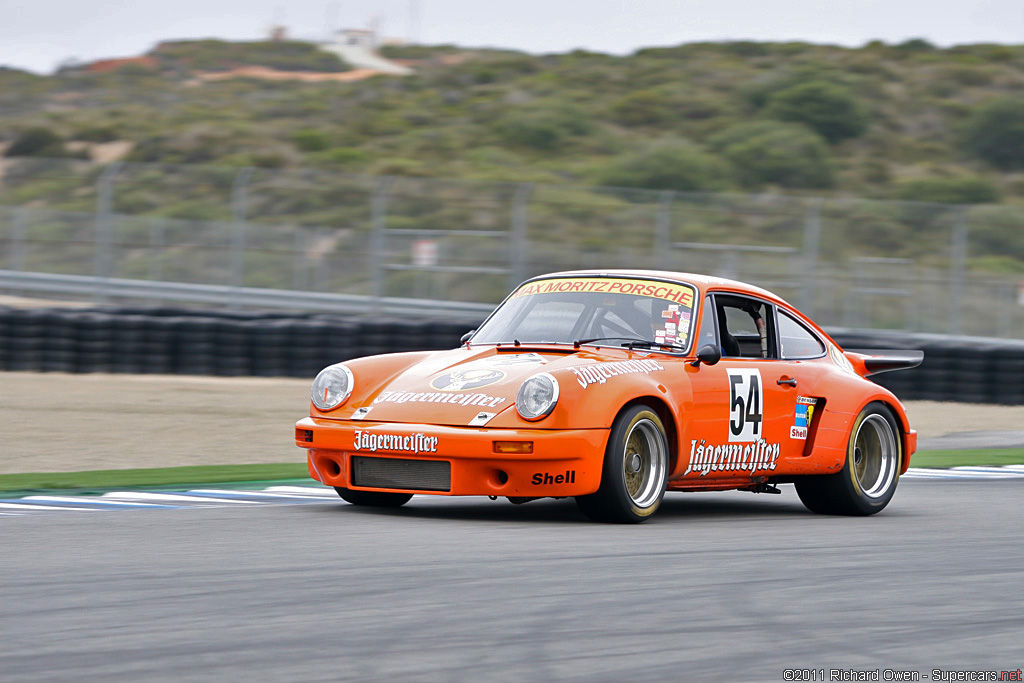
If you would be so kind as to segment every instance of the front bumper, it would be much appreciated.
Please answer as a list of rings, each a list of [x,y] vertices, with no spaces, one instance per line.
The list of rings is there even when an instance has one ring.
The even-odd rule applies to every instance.
[[[441,495],[482,495],[516,497],[558,497],[583,495],[596,492],[600,484],[604,452],[609,433],[606,429],[553,430],[529,429],[497,429],[322,419],[306,417],[296,423],[296,445],[307,450],[310,476],[326,485],[360,490],[395,491]],[[413,473],[403,475],[401,485],[364,485],[355,472],[356,458],[366,458],[359,464],[393,465],[392,470]],[[415,465],[424,463],[448,463],[450,471],[446,489],[432,480],[417,486]],[[497,453],[495,442],[532,443],[532,453]]]

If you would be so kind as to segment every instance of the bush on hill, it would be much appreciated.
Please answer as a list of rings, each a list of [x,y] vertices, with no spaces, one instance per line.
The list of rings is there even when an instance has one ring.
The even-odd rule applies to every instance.
[[[997,187],[986,179],[974,175],[950,178],[924,178],[908,180],[898,183],[895,194],[897,199],[915,201],[958,204],[976,204],[995,203],[1000,201],[1000,193]]]
[[[1024,169],[1024,98],[1009,98],[992,101],[973,111],[965,125],[964,148],[971,154],[1004,171]]]
[[[62,157],[67,155],[62,137],[49,128],[36,126],[25,130],[16,136],[5,152],[5,156],[10,157],[32,156],[41,157]]]
[[[604,171],[598,174],[598,183],[610,186],[683,191],[711,191],[723,189],[727,185],[728,168],[719,160],[705,153],[688,142],[677,141],[656,141],[612,161]]]
[[[814,81],[794,85],[768,97],[764,115],[782,121],[805,124],[831,143],[836,143],[846,139],[858,137],[866,131],[869,124],[869,117],[863,105],[845,88],[828,82]]]
[[[787,188],[827,188],[833,185],[834,176],[826,144],[821,137],[803,125],[766,121],[739,124],[711,138],[709,145],[732,164],[734,175],[745,189],[758,189],[766,185],[775,185]]]

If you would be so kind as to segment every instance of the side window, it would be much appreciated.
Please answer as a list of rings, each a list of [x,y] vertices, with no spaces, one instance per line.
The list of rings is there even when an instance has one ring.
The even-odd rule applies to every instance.
[[[697,346],[697,350],[706,345],[710,345],[719,347],[715,326],[715,308],[711,297],[709,296],[704,299],[701,321],[700,336]]]
[[[772,307],[758,300],[738,295],[716,295],[716,303],[719,332],[724,356],[729,357],[756,358],[778,358],[774,341],[774,328]]]
[[[825,352],[825,348],[822,342],[805,327],[791,316],[780,310],[778,315],[779,327],[779,333],[782,349],[782,358],[795,360],[821,357]]]

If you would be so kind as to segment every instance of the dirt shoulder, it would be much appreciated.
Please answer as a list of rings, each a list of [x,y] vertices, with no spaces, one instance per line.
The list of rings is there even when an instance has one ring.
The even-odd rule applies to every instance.
[[[293,444],[293,423],[307,413],[309,380],[285,378],[222,378],[185,376],[112,375],[0,372],[0,474],[197,465],[304,462],[304,452]],[[912,423],[923,439],[963,432],[1019,428],[1024,424],[1024,406],[995,406],[914,401],[906,404]]]
[[[219,378],[186,376],[110,375],[0,372],[0,474],[198,465],[303,462],[306,454],[294,445],[293,423],[308,413],[308,379],[255,378]]]

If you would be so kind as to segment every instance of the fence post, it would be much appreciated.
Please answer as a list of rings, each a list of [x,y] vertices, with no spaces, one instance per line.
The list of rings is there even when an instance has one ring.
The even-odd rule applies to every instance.
[[[296,291],[309,290],[309,268],[307,262],[307,256],[311,240],[306,230],[303,226],[297,225],[295,227],[292,282],[292,289]]]
[[[114,162],[105,168],[97,181],[97,206],[94,242],[94,276],[97,280],[93,298],[97,302],[105,302],[107,297],[106,292],[112,269],[112,219],[113,185],[115,178],[123,167],[123,162]]]
[[[235,288],[244,287],[244,268],[247,225],[247,198],[248,184],[255,169],[248,167],[244,167],[237,173],[233,182],[231,199],[232,211],[232,229],[230,253],[231,286]]]
[[[384,278],[385,238],[384,231],[386,227],[388,192],[395,179],[393,176],[381,176],[378,180],[371,199],[371,249],[372,295],[374,299],[380,299],[384,293]],[[374,302],[374,309],[378,308]]]
[[[805,216],[803,242],[802,288],[799,299],[799,306],[803,313],[810,317],[814,317],[815,301],[815,294],[817,290],[818,264],[820,249],[821,223],[821,212],[824,202],[824,198],[813,198],[808,205]]]
[[[513,200],[511,212],[511,247],[509,255],[510,263],[510,281],[508,287],[510,291],[527,278],[526,267],[528,240],[528,203],[534,187],[533,183],[523,183],[518,185]]]
[[[966,264],[968,248],[969,224],[968,220],[969,206],[962,206],[958,210],[956,220],[952,233],[950,279],[950,310],[949,333],[955,335],[962,334],[963,322],[963,307]]]
[[[10,268],[12,271],[19,272],[24,268],[24,236],[26,229],[28,220],[28,216],[30,209],[22,207],[15,210],[12,228],[10,235]]]
[[[162,218],[151,218],[149,222],[149,238],[150,246],[149,269],[149,280],[155,282],[159,282],[163,280],[163,255],[165,242],[163,220]],[[156,302],[151,300],[151,304]]]
[[[671,209],[676,192],[672,190],[663,190],[660,194],[656,211],[655,230],[655,253],[653,263],[664,270],[672,270],[670,237],[671,225]]]

